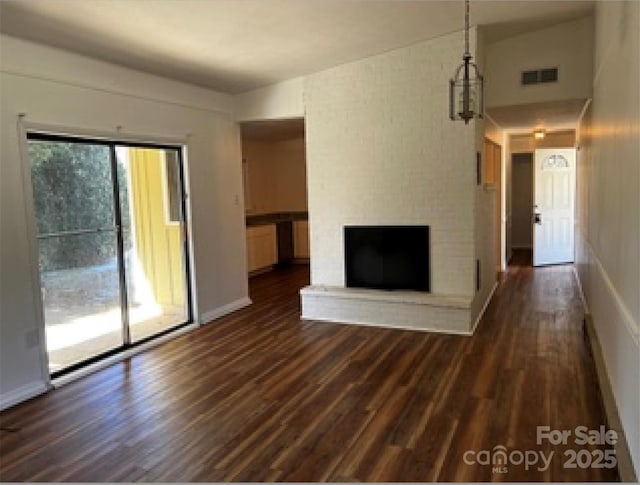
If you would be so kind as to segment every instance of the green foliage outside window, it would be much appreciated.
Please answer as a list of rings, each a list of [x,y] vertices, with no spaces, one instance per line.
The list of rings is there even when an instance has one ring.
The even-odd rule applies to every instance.
[[[108,146],[31,140],[29,144],[29,156],[31,161],[34,204],[39,240],[40,267],[43,271],[100,265],[113,261],[116,254],[116,234],[113,230],[115,221],[110,151]],[[124,247],[130,247],[129,234],[129,209],[125,168],[119,162],[117,166],[123,229],[126,241]],[[91,231],[97,229],[105,231],[80,234],[63,234],[75,231]]]

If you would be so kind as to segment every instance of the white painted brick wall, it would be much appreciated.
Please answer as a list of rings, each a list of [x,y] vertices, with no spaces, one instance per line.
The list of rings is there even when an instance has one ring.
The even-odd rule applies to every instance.
[[[384,294],[380,299],[372,300],[362,299],[356,291],[353,298],[345,297],[332,297],[324,295],[312,287],[301,290],[302,300],[302,319],[314,320],[396,328],[423,331],[429,331],[469,335],[471,331],[470,307],[445,307],[434,305],[412,303],[394,300],[384,300]]]
[[[473,295],[475,263],[474,199],[476,141],[474,126],[448,119],[448,81],[460,60],[463,46],[461,32],[340,66],[309,76],[305,82],[305,98],[312,285],[344,286],[343,226],[351,224],[396,225],[425,224],[431,226],[431,289],[437,294]]]

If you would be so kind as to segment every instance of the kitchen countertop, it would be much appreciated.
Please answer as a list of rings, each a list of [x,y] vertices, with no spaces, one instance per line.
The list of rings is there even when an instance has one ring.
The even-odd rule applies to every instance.
[[[283,212],[253,215],[246,215],[246,226],[253,226],[273,224],[283,222],[306,220],[308,219],[308,212],[299,212]]]

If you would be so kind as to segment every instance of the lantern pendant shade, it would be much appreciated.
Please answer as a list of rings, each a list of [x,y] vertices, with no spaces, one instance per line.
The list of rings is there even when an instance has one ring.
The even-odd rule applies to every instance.
[[[450,81],[450,90],[449,94],[450,102],[450,116],[451,120],[464,120],[466,125],[472,118],[482,118],[484,109],[483,102],[483,79],[474,63],[468,62],[465,55],[465,63],[459,66],[454,77]],[[461,76],[461,71],[469,73]]]
[[[483,102],[483,78],[478,69],[475,63],[471,62],[472,57],[469,48],[469,0],[465,0],[465,28],[464,32],[465,44],[465,50],[463,56],[463,63],[458,66],[452,79],[450,79],[449,94],[449,108],[451,120],[464,120],[466,125],[472,118],[482,118],[484,109]]]

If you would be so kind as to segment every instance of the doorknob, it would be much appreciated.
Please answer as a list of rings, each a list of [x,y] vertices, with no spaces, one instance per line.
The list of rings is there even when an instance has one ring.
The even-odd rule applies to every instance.
[[[535,223],[540,225],[542,224],[541,215],[540,213],[534,213],[534,221]]]

